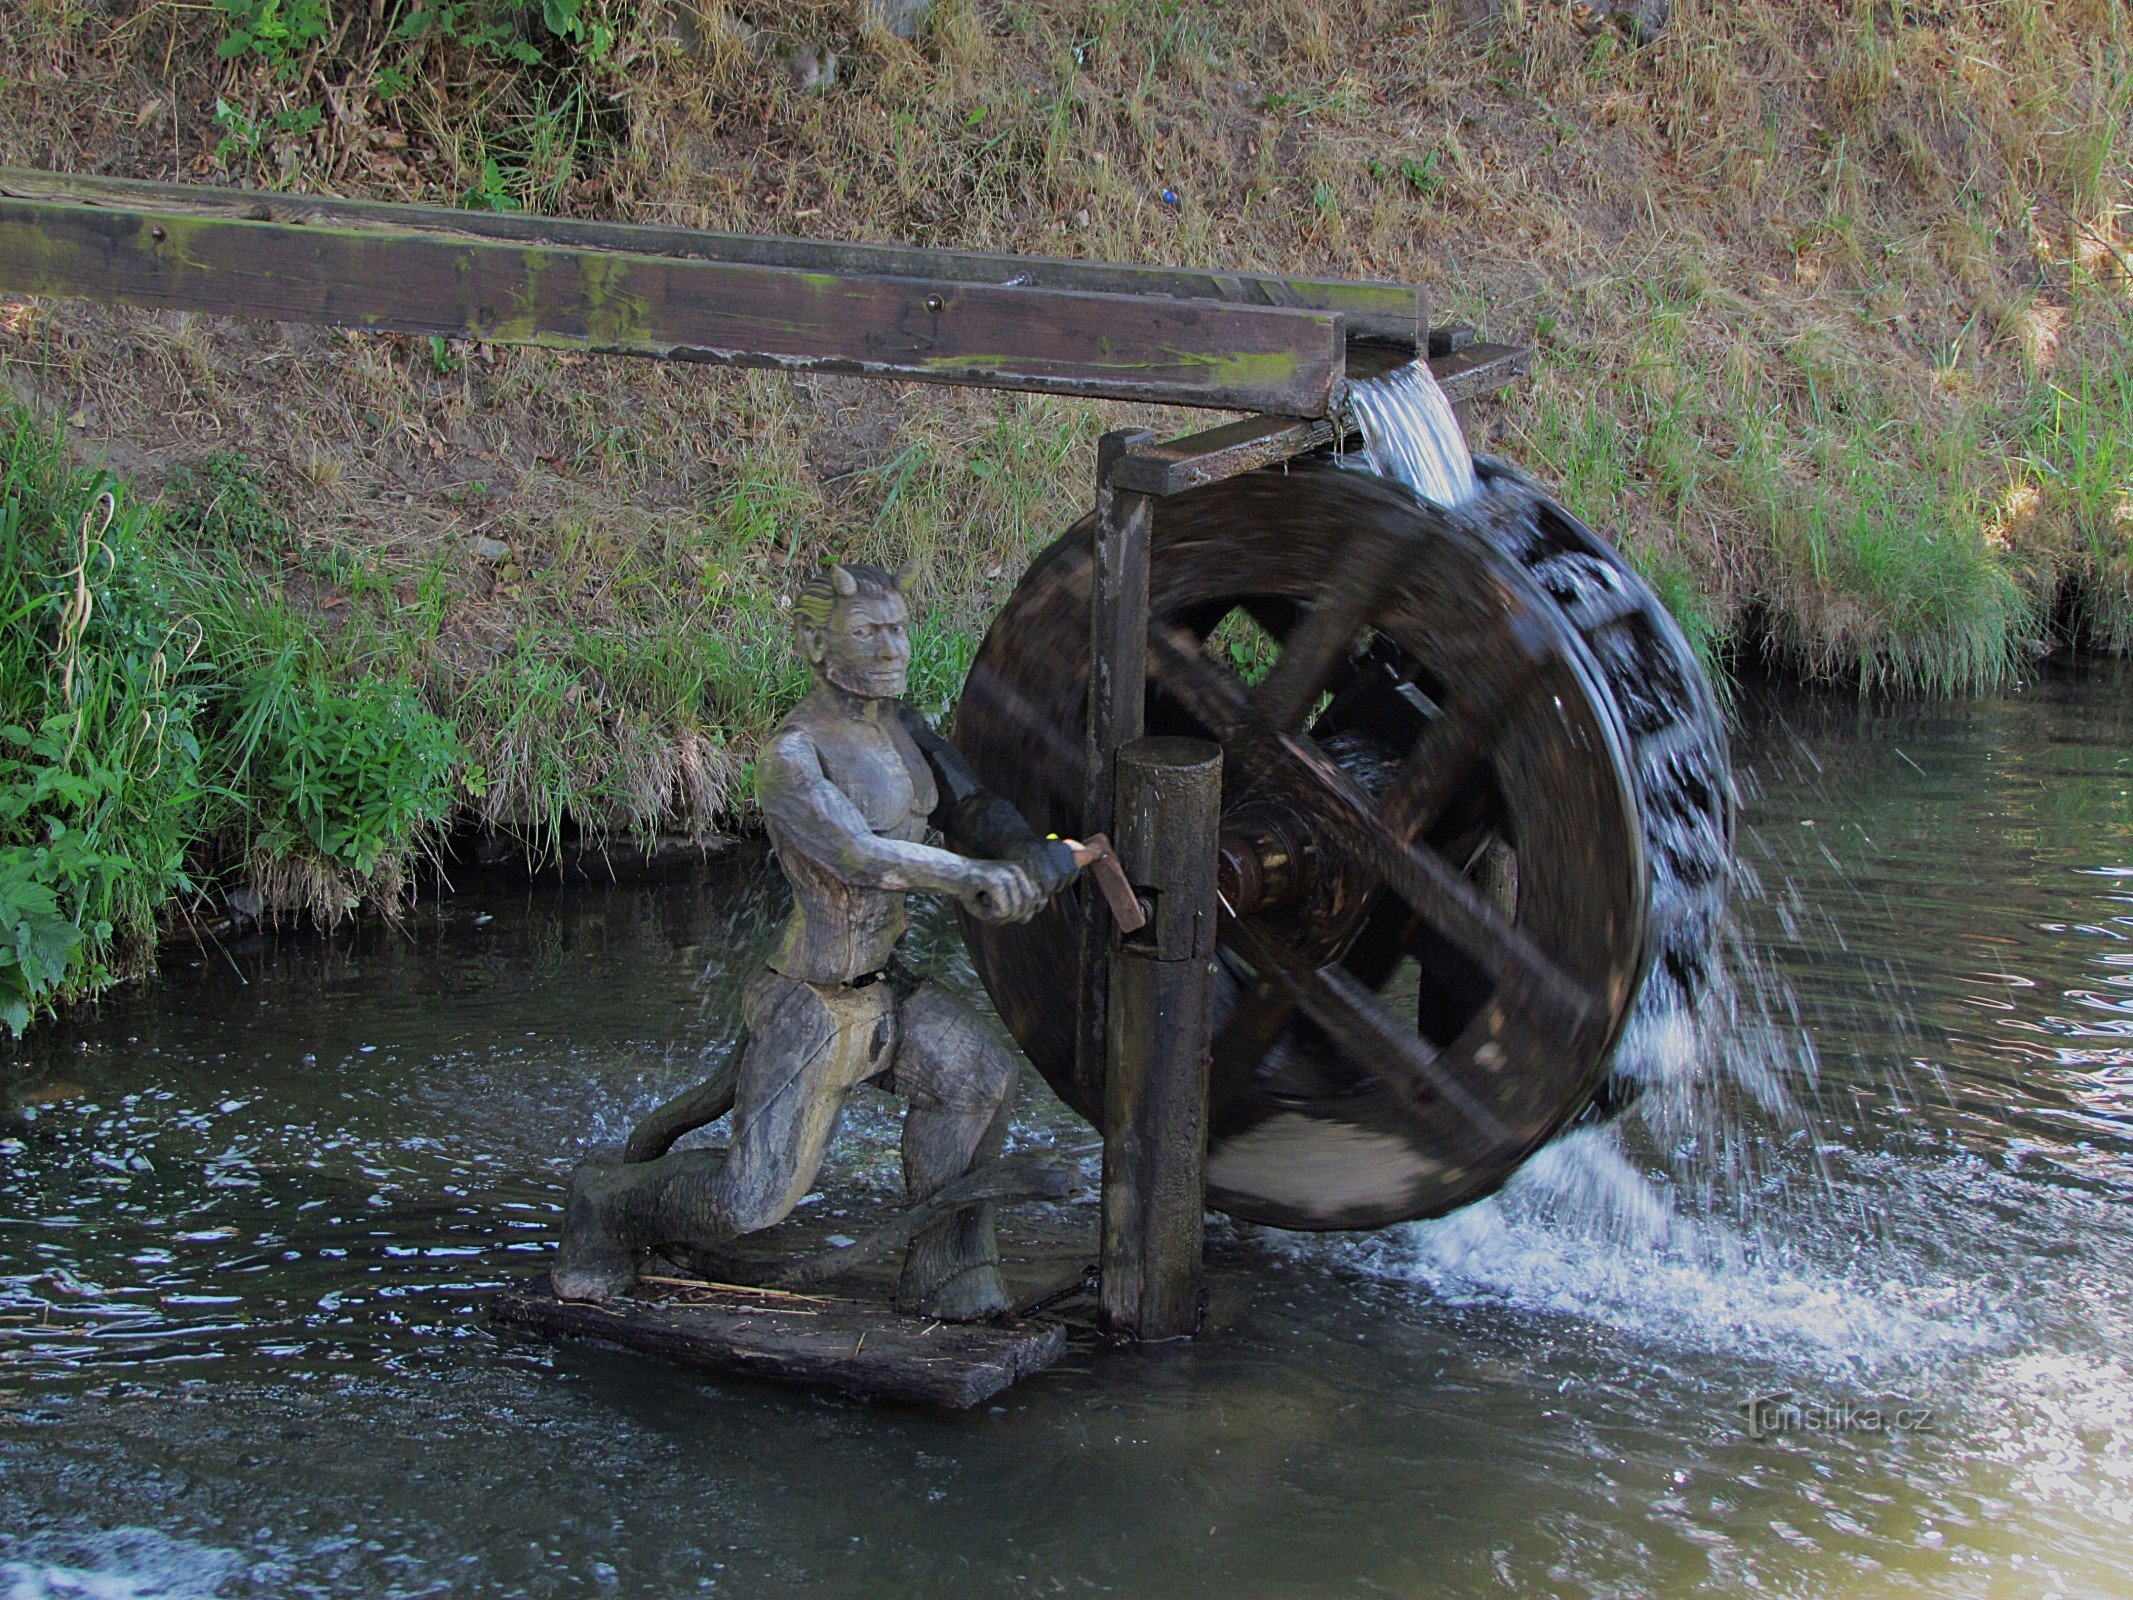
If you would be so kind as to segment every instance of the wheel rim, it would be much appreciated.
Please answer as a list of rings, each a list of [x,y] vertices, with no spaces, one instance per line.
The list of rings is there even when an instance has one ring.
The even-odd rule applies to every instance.
[[[1602,1091],[1601,1110],[1617,1110],[1640,1092],[1646,1073],[1678,1064],[1670,1058],[1692,1036],[1676,1023],[1702,1015],[1715,984],[1721,932],[1731,890],[1737,796],[1730,768],[1725,723],[1695,652],[1664,604],[1616,549],[1504,462],[1478,457],[1475,470],[1483,484],[1515,488],[1531,497],[1534,515],[1505,520],[1492,529],[1492,541],[1534,579],[1585,644],[1621,717],[1644,833],[1652,888],[1648,935],[1652,963],[1632,1019],[1652,1029],[1656,1060],[1643,1051],[1623,1051]]]
[[[1152,539],[1148,731],[1212,736],[1224,747],[1224,914],[1211,1091],[1209,1204],[1243,1217],[1293,1228],[1365,1227],[1442,1212],[1486,1194],[1591,1099],[1643,974],[1648,879],[1625,736],[1588,652],[1537,585],[1481,531],[1381,481],[1313,462],[1231,480],[1157,503]],[[1045,831],[1080,833],[1091,523],[1086,519],[1037,560],[993,624],[966,685],[956,737],[981,777]],[[1064,899],[1027,926],[966,925],[974,961],[1003,1017],[1051,1085],[1085,1117],[1101,1118],[1102,1084],[1075,1078],[1072,1015],[1078,914]],[[1230,614],[1248,617],[1279,645],[1265,676],[1248,683],[1210,653],[1205,641]],[[1515,861],[1516,892],[1481,893],[1475,867],[1490,854]],[[1515,489],[1488,497],[1489,516],[1531,515],[1531,497]]]

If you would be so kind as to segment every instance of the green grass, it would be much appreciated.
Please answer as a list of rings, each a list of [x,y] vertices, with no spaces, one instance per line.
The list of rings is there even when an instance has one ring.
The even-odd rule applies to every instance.
[[[595,837],[649,836],[667,828],[705,835],[742,803],[724,707],[760,731],[774,706],[791,703],[805,687],[793,672],[772,666],[774,652],[728,633],[698,632],[671,623],[643,633],[598,630],[566,624],[526,631],[493,663],[458,689],[454,707],[475,764],[469,794],[490,826],[519,835],[534,859],[547,859],[572,825]]]
[[[200,697],[188,681],[197,638],[175,614],[143,555],[148,515],[115,481],[70,467],[59,436],[18,415],[0,418],[0,1020],[19,1035],[34,1015],[71,996],[93,992],[146,964],[162,908],[191,887],[186,865],[209,807],[196,728]]]
[[[144,969],[163,921],[185,913],[211,882],[249,887],[265,912],[304,911],[332,919],[365,903],[390,909],[404,894],[410,866],[452,816],[464,762],[456,733],[388,663],[320,630],[244,560],[245,550],[281,544],[284,530],[236,461],[209,462],[168,512],[140,501],[106,473],[73,465],[58,431],[12,411],[0,414],[0,988],[0,1019],[18,1033],[40,1012]]]
[[[2048,642],[2054,610],[2068,602],[2085,637],[2113,651],[2133,644],[2133,364],[2086,365],[2062,378],[2038,377],[2012,426],[1954,381],[1927,406],[1908,394],[1909,375],[1880,372],[1823,330],[1808,329],[1784,347],[1782,375],[1739,361],[1737,351],[1700,354],[1684,334],[1699,314],[1694,305],[1654,303],[1642,286],[1627,286],[1640,386],[1627,397],[1606,388],[1607,358],[1594,351],[1546,353],[1518,433],[1517,454],[1581,516],[1624,539],[1628,553],[1678,620],[1715,682],[1742,645],[1766,647],[1807,677],[1855,682],[1862,690],[1946,696],[1989,691],[2019,679]],[[1744,617],[1764,631],[1744,640],[1734,631]]]
[[[2121,653],[2133,647],[2133,356],[2124,356],[2113,366],[2086,366],[2063,383],[2041,384],[2033,395],[2026,430],[2030,464],[2045,512],[2062,520],[2071,547],[2073,619],[2083,634],[2102,649]]]

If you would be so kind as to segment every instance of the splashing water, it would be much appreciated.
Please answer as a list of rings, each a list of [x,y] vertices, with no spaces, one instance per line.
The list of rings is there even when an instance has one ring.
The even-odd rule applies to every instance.
[[[234,1586],[268,1574],[251,1572],[238,1552],[171,1537],[151,1527],[123,1526],[109,1530],[68,1535],[45,1534],[17,1542],[0,1539],[0,1600],[221,1600]]]
[[[1699,670],[1678,635],[1649,626],[1633,636],[1614,628],[1586,635],[1601,677],[1624,713],[1652,868],[1653,970],[1618,1048],[1613,1071],[1641,1091],[1632,1111],[1602,1127],[1579,1129],[1536,1157],[1505,1192],[1442,1221],[1400,1228],[1342,1249],[1352,1264],[1376,1276],[1412,1281],[1445,1301],[1494,1303],[1579,1315],[1706,1349],[1747,1349],[1872,1369],[1892,1356],[1970,1337],[1931,1323],[1936,1297],[1881,1276],[1862,1289],[1845,1270],[1819,1270],[1811,1243],[1832,1237],[1830,1185],[1802,1106],[1819,1068],[1793,992],[1726,912],[1726,884],[1759,895],[1732,858],[1721,815],[1680,799],[1681,790],[1722,781],[1724,738],[1714,705],[1681,686]],[[1424,361],[1351,385],[1347,405],[1364,438],[1363,463],[1443,508],[1468,506],[1482,491],[1455,412]],[[1479,517],[1473,525],[1523,565],[1566,612],[1607,609],[1616,592],[1640,580],[1606,549],[1562,549],[1538,540],[1524,518]]]
[[[1916,1281],[1880,1262],[1849,1271],[1819,1257],[1812,1234],[1796,1238],[1708,1214],[1670,1182],[1663,1163],[1636,1160],[1622,1128],[1577,1129],[1538,1154],[1499,1195],[1438,1221],[1388,1230],[1350,1248],[1349,1264],[1377,1278],[1413,1283],[1444,1304],[1506,1307],[1620,1328],[1663,1348],[1752,1358],[1771,1368],[1866,1384],[1993,1346],[2006,1333],[2006,1315],[1978,1285]]]
[[[1346,400],[1365,441],[1364,455],[1373,471],[1403,483],[1434,504],[1449,507],[1466,504],[1481,492],[1469,449],[1452,405],[1423,360],[1417,360],[1384,374],[1350,384]]]

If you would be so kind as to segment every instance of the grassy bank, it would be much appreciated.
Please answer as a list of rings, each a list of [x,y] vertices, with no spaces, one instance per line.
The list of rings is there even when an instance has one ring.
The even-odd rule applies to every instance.
[[[1536,345],[1537,374],[1487,413],[1478,446],[1518,459],[1629,550],[1715,662],[1750,654],[1878,691],[1970,692],[2008,681],[2052,643],[2133,644],[2133,243],[2128,242],[2133,26],[2122,0],[1933,4],[1679,0],[1658,39],[1639,47],[1565,3],[1171,0],[1159,5],[940,0],[915,45],[881,34],[862,5],[482,1],[458,5],[28,0],[0,43],[0,162],[762,231],[1418,279],[1449,318]],[[752,743],[799,687],[780,601],[799,572],[831,553],[917,562],[920,699],[944,704],[990,611],[1033,552],[1083,509],[1091,443],[1103,427],[1184,420],[1089,404],[687,369],[53,304],[0,305],[0,380],[81,461],[101,461],[140,494],[132,538],[165,597],[241,594],[270,611],[319,694],[388,694],[452,727],[453,802],[540,842],[562,829],[701,832],[743,806]],[[260,799],[254,766],[230,767],[232,701],[207,686],[273,654],[236,630],[176,673],[204,721],[196,832],[259,864],[332,855]],[[67,569],[74,510],[54,515],[48,582]],[[321,892],[338,904],[391,877],[374,864]],[[376,860],[405,863],[429,823],[409,820]]]

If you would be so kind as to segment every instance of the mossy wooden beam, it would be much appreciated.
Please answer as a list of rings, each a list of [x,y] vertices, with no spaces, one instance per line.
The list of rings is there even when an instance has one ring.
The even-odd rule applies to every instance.
[[[1340,313],[1350,337],[1416,345],[1428,325],[1426,296],[1418,286],[1181,267],[1137,266],[1041,257],[929,249],[566,219],[0,169],[0,195],[112,207],[353,228],[407,229],[510,243],[547,245],[801,270],[1182,299]]]
[[[1312,417],[1330,414],[1345,370],[1344,320],[1339,313],[1022,285],[985,284],[626,253],[613,248],[494,240],[383,225],[263,220],[206,209],[129,207],[0,195],[0,292],[85,298],[165,309],[715,363],[851,374]]]

